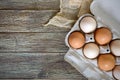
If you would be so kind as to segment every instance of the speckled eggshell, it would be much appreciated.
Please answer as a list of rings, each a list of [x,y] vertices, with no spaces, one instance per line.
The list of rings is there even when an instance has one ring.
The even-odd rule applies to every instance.
[[[96,27],[97,27],[97,23],[95,19],[94,18],[90,16],[85,16],[87,17],[83,17],[80,21],[79,25],[81,29],[84,33],[90,33],[94,31],[95,31]]]

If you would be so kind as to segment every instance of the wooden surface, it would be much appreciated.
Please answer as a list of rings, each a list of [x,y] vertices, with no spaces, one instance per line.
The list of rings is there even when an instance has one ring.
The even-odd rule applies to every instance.
[[[65,36],[69,30],[70,29],[66,29],[60,28],[53,26],[44,27],[43,25],[48,22],[48,20],[54,16],[59,10],[59,4],[60,4],[59,0],[0,0],[0,79],[2,80],[15,79],[25,80],[23,79],[31,80],[29,79],[36,80],[83,80],[87,80],[86,78],[81,75],[78,71],[74,69],[71,65],[64,61],[64,56],[68,49],[65,45],[64,40]]]

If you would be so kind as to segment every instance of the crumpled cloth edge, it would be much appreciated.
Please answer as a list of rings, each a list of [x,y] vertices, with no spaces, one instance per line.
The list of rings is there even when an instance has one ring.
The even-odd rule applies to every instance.
[[[57,13],[54,17],[50,19],[48,23],[43,26],[47,26],[51,25],[59,27],[63,28],[61,27],[66,28],[71,28],[71,25],[75,25],[74,24],[76,20],[71,20],[61,16],[56,15],[59,13]],[[54,24],[53,25],[53,23],[54,23]]]

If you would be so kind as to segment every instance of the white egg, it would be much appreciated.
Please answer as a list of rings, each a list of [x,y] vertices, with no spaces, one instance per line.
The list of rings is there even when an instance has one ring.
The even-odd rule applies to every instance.
[[[114,77],[118,80],[120,80],[120,65],[118,66],[117,66],[113,69],[113,73],[112,71]]]
[[[99,50],[100,52],[98,45],[97,45],[94,43],[88,43],[84,46],[83,51],[83,52],[86,57],[91,59],[96,58],[99,54]]]
[[[110,43],[110,47],[112,52],[115,56],[120,56],[120,40],[114,40]]]
[[[96,20],[92,17],[91,16],[87,16],[87,17],[82,18],[79,25],[81,29],[84,33],[90,33],[94,31],[95,31],[97,24]]]

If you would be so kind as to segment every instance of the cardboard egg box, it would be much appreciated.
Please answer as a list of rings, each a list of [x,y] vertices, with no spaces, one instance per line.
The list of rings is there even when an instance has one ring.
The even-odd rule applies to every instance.
[[[65,41],[67,47],[68,45],[69,49],[64,58],[67,62],[68,62],[74,67],[89,80],[115,80],[112,74],[112,71],[107,72],[105,71],[100,70],[98,67],[97,63],[97,59],[92,59],[92,60],[87,58],[83,55],[82,48],[78,49],[74,49],[71,47],[70,46],[68,42],[68,38],[70,34],[71,33],[75,31],[81,31],[80,26],[79,28],[79,23],[82,18],[86,16],[91,16],[95,18],[97,22],[97,28],[104,27],[102,26],[109,28],[111,31],[113,36],[112,38],[113,40],[116,39],[120,38],[120,15],[119,18],[116,14],[116,13],[120,13],[119,9],[120,7],[118,3],[120,3],[120,1],[119,0],[113,1],[115,0],[111,0],[111,2],[108,0],[94,0],[92,3],[90,9],[91,7],[91,13],[92,11],[93,15],[89,14],[85,14],[78,19],[72,28],[68,33],[66,36]],[[100,48],[100,53],[105,54],[110,53],[111,50],[110,49],[109,44],[104,46],[99,46]],[[86,42],[84,43],[95,42],[94,37],[94,33],[89,33],[91,34],[85,34]],[[109,7],[113,7],[114,5],[114,8],[111,8],[115,11],[111,13],[110,12]],[[120,60],[120,58],[117,58],[116,62]],[[116,64],[120,65],[120,64],[116,63]],[[119,10],[116,10],[117,9]]]

